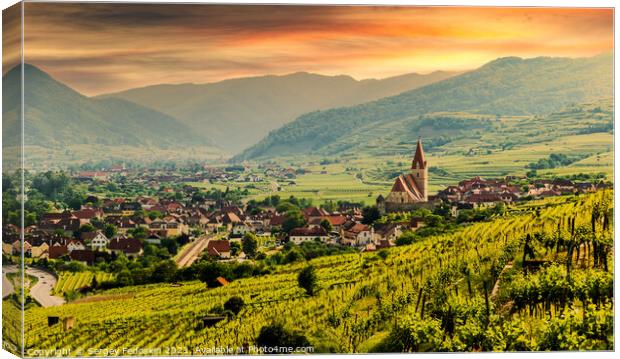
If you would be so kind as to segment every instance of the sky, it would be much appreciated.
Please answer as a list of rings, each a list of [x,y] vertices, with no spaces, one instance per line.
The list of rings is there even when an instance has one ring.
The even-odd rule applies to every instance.
[[[358,79],[387,77],[411,72],[426,73],[438,70],[459,71],[473,69],[499,57],[512,56],[528,57],[544,56],[585,57],[613,50],[613,9],[537,8],[314,6],[215,5],[161,4],[25,3],[25,61],[39,67],[64,83],[88,96],[163,83],[209,83],[231,78],[306,71],[328,75],[346,74]],[[3,73],[16,61],[17,52],[9,50],[3,61]],[[17,37],[10,24],[5,27],[5,40]]]

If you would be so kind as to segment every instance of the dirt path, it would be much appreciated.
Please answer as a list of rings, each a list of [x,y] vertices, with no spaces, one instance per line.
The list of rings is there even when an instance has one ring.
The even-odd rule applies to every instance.
[[[490,295],[490,298],[495,298],[497,295],[499,291],[500,283],[503,273],[513,267],[513,264],[514,263],[510,262],[505,265],[505,266],[500,273],[497,280],[494,285],[494,286]]]

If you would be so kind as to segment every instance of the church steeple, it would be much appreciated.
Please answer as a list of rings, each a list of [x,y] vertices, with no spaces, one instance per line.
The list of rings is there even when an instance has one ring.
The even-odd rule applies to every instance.
[[[425,169],[427,164],[424,154],[422,146],[421,140],[419,137],[417,144],[416,150],[412,164],[411,170],[412,169]]]

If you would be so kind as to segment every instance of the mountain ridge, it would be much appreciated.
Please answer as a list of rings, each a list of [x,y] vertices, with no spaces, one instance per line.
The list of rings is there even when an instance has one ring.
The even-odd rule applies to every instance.
[[[380,79],[357,80],[348,75],[326,76],[303,71],[284,75],[268,75],[224,80],[219,82],[203,84],[169,84],[155,85],[97,96],[97,98],[117,97],[154,109],[178,119],[198,133],[209,130],[216,144],[232,153],[237,152],[257,142],[269,132],[307,112],[361,103],[395,94],[454,76],[457,72],[438,71],[428,74],[406,74]]]
[[[586,102],[595,99],[612,97],[612,82],[613,56],[609,53],[587,58],[561,58],[539,57],[528,59],[513,57],[496,59],[472,71],[390,97],[358,105],[311,112],[304,115],[272,132],[258,143],[234,157],[233,161],[299,153],[317,152],[360,127],[377,123],[383,123],[432,112],[465,112],[504,115],[533,115],[550,113],[572,103]]]
[[[32,64],[24,64],[25,145],[35,145],[47,147],[94,143],[112,145],[129,144],[139,146],[152,146],[165,148],[174,146],[208,144],[207,140],[193,134],[191,130],[174,118],[151,109],[122,99],[94,99],[86,96],[57,80]],[[19,64],[3,76],[3,138],[4,146],[13,146],[18,144],[18,139],[11,135],[20,131],[19,110],[21,98],[19,91],[21,76],[21,69]]]

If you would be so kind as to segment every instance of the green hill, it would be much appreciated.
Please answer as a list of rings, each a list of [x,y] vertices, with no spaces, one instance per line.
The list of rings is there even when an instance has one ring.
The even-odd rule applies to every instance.
[[[189,128],[172,117],[122,99],[96,99],[87,97],[59,82],[46,73],[31,65],[24,65],[25,88],[25,145],[47,147],[79,145],[123,145],[139,147],[144,146],[160,148],[178,147],[190,145],[207,145],[208,143],[203,137],[195,135]],[[3,76],[3,147],[19,145],[20,124],[19,120],[20,102],[19,84],[20,78],[20,67],[15,67]]]
[[[420,115],[437,112],[462,112],[508,116],[547,114],[575,103],[588,102],[613,96],[612,80],[613,54],[603,54],[595,57],[578,59],[541,57],[530,59],[522,59],[514,57],[497,59],[473,71],[395,96],[356,106],[339,108],[308,113],[272,132],[257,144],[236,156],[233,160],[243,160],[288,155],[299,153],[333,154],[338,153],[347,147],[354,147],[362,142],[350,139],[363,131],[367,137],[373,138],[375,129],[400,121],[413,122],[418,120]],[[397,127],[389,135],[396,136],[408,129]],[[417,138],[416,131],[410,131],[413,136]]]
[[[266,76],[232,79],[215,83],[201,84],[158,85],[99,96],[105,98],[113,97],[125,99],[170,115],[180,120],[199,134],[206,133],[220,147],[231,153],[236,153],[256,143],[271,131],[293,120],[304,113],[311,111],[358,104],[396,94],[446,79],[457,74],[437,71],[427,75],[409,74],[378,80],[356,80],[348,76],[326,76],[302,72],[281,76],[270,75]]]

